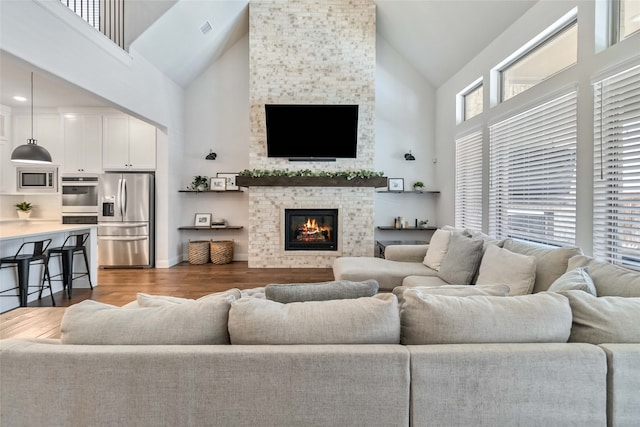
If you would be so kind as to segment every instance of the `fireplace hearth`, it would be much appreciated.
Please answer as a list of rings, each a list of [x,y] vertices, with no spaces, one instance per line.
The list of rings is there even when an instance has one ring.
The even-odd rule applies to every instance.
[[[290,250],[338,251],[338,209],[285,209],[285,243],[284,247],[285,251]]]

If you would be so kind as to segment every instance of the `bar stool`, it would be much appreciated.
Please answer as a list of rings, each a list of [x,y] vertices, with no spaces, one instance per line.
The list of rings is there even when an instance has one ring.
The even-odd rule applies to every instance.
[[[88,277],[90,288],[93,289],[89,269],[90,271],[85,245],[90,233],[83,233],[81,234],[71,234],[67,236],[61,247],[55,247],[48,250],[49,261],[55,257],[60,257],[62,266],[62,273],[51,276],[51,280],[62,280],[63,284],[63,291],[65,288],[70,299],[72,295],[72,283],[75,279],[86,276]],[[85,272],[73,272],[74,256],[77,254],[82,254],[84,259],[86,270]],[[52,279],[61,275],[63,279]]]
[[[18,284],[16,287],[2,291],[0,294],[17,289],[19,293],[20,307],[27,307],[27,296],[36,292],[28,293],[29,283],[29,271],[32,263],[40,264],[44,265],[44,272],[42,281],[39,286],[39,299],[41,299],[45,280],[47,280],[53,306],[56,305],[53,297],[51,283],[51,278],[48,267],[48,258],[46,251],[53,240],[49,239],[27,242],[22,243],[15,255],[8,257],[4,257],[0,259],[0,268],[9,268],[1,266],[8,263],[17,268],[18,280]],[[22,253],[24,249],[29,247],[30,245],[33,249],[31,253]],[[6,297],[16,295],[0,295]]]

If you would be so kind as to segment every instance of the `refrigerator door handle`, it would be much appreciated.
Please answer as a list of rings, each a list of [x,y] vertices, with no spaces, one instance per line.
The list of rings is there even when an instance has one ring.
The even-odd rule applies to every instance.
[[[122,202],[123,208],[123,218],[124,218],[127,212],[127,184],[126,179],[122,179],[122,194],[123,204]]]

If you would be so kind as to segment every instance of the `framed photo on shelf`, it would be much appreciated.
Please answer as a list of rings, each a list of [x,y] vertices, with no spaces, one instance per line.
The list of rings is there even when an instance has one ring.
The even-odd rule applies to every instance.
[[[196,213],[195,216],[194,226],[197,227],[211,227],[212,214],[210,213]]]
[[[388,189],[389,191],[400,192],[404,191],[404,179],[402,178],[388,178]]]
[[[226,190],[238,190],[239,188],[236,184],[236,177],[240,174],[238,173],[220,173],[221,172],[217,173],[217,178],[225,178],[226,182],[226,187],[225,185]]]
[[[217,177],[215,178],[211,178],[210,181],[210,190],[213,191],[226,191],[227,187],[226,186],[226,178],[221,177]]]

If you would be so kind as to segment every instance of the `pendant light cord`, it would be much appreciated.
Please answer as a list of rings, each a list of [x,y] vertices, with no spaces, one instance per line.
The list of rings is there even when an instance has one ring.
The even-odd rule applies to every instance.
[[[31,142],[33,142],[33,130],[34,126],[33,109],[33,103],[34,105],[33,96],[33,72],[31,72]]]

